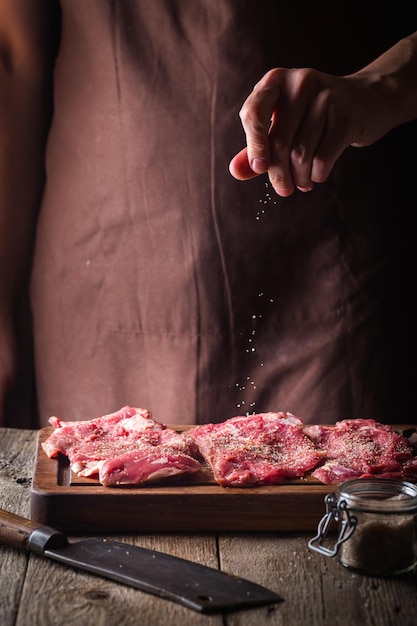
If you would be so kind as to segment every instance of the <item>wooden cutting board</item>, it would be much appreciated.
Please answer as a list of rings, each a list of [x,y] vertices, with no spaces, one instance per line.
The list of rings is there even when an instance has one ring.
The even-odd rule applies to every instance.
[[[80,478],[71,472],[67,458],[61,455],[56,459],[48,459],[40,444],[53,432],[52,426],[39,430],[31,492],[31,519],[70,534],[97,534],[156,532],[243,532],[316,531],[318,523],[325,512],[324,497],[329,493],[334,493],[337,485],[324,485],[310,477],[273,486],[230,488],[221,487],[214,481],[208,468],[194,475],[168,479],[162,483],[131,487],[103,487],[96,479]],[[415,431],[416,427],[405,425],[392,427],[401,432],[411,430]],[[177,430],[186,430],[184,425]]]

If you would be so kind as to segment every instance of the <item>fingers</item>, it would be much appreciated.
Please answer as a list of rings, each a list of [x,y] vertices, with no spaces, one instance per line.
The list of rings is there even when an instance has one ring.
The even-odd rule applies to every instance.
[[[324,97],[319,96],[310,100],[303,117],[293,139],[289,158],[292,177],[295,185],[300,191],[309,191],[313,189],[315,183],[324,182],[327,178],[329,172],[331,168],[327,166],[325,155],[323,141],[328,135],[328,113]]]
[[[268,172],[271,183],[278,194],[285,197],[292,194],[296,186],[304,189],[311,189],[309,154],[307,141],[303,142],[299,139],[297,144],[297,137],[304,139],[300,129],[309,107],[310,89],[307,71],[300,70],[296,71],[285,70],[280,73],[279,78],[281,83],[280,96],[279,100],[276,104],[269,133],[271,160]],[[304,132],[306,139],[311,141],[311,137]]]
[[[322,111],[323,126],[321,138],[313,153],[310,176],[312,181],[318,183],[322,183],[326,181],[336,161],[345,149],[351,144],[350,135],[350,125],[349,114],[353,105],[349,106],[347,100],[343,99],[343,106],[340,105],[327,93],[320,96],[317,101],[317,105]]]
[[[296,188],[302,191],[310,191],[316,183],[322,183],[327,179],[338,157],[351,142],[348,134],[350,102],[345,79],[328,75],[309,69],[292,69],[277,68],[267,73],[254,89],[243,105],[240,115],[246,136],[247,147],[233,158],[229,167],[231,174],[239,180],[247,180],[267,171],[271,183],[276,192],[283,197],[291,195]]]
[[[274,111],[280,95],[280,77],[282,73],[279,68],[267,73],[255,86],[252,92],[245,102],[240,112],[241,121],[246,135],[247,153],[248,162],[253,172],[260,174],[266,172],[270,165],[271,160],[269,138],[269,132]]]
[[[312,176],[312,171],[314,160],[325,132],[326,124],[326,119],[322,109],[316,101],[311,102],[306,106],[303,117],[301,120],[293,138],[289,156],[291,174],[293,179],[294,185],[300,190],[305,192],[313,189],[315,182],[320,182]]]
[[[301,71],[296,72],[282,68],[275,68],[266,74],[256,85],[242,107],[240,117],[245,132],[247,147],[234,157],[229,166],[230,173],[239,180],[247,180],[259,174],[267,172],[271,183],[278,194],[285,197],[292,194],[296,185],[310,189],[312,185],[309,175],[311,164],[306,158],[307,152],[301,144],[293,154],[294,139],[308,104],[308,86]],[[296,177],[292,170],[292,153],[294,158]]]

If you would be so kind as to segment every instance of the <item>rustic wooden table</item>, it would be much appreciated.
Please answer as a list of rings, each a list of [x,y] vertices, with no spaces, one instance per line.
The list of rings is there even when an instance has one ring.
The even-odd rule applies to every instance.
[[[0,545],[0,626],[116,626],[171,626],[253,626],[415,626],[417,622],[417,572],[396,578],[378,578],[359,575],[341,567],[335,559],[326,558],[310,551],[307,544],[312,534],[293,533],[265,534],[165,534],[124,536],[117,539],[173,554],[250,579],[279,593],[285,600],[273,606],[238,611],[224,615],[203,615],[171,602],[10,547]],[[29,518],[30,491],[37,431],[3,428],[0,432],[0,507]]]

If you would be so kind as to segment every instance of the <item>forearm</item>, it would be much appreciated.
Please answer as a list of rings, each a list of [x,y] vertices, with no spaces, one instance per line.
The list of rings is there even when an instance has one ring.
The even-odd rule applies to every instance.
[[[0,308],[7,313],[11,312],[27,269],[27,265],[30,257],[37,210],[42,192],[44,177],[44,147],[47,122],[42,111],[44,97],[39,88],[32,86],[23,88],[10,84],[8,89],[3,89],[5,84],[14,80],[1,81],[0,100],[0,117],[2,129],[0,143]]]
[[[49,29],[49,4],[43,0],[0,0],[0,424],[2,420],[3,401],[13,381],[16,368],[15,323],[17,309],[24,284],[29,276],[36,220],[44,183],[44,155],[51,110],[51,72],[53,59]]]
[[[15,87],[13,79],[2,76],[0,94],[0,122],[2,129],[0,143],[0,425],[2,421],[2,407],[6,395],[13,384],[18,364],[16,350],[15,323],[21,290],[30,269],[30,263],[37,211],[43,187],[43,150],[46,126],[39,111],[43,98],[38,89],[32,87],[25,89]]]
[[[369,82],[373,87],[376,99],[375,106],[376,115],[380,114],[381,136],[397,126],[417,118],[417,31],[409,36],[402,39],[391,48],[365,67],[348,78]],[[352,145],[361,145],[359,141]]]
[[[48,40],[48,18],[40,12],[46,6],[44,2],[25,3],[18,0],[0,0],[0,54],[0,249],[0,313],[10,313],[25,275],[32,247],[34,226],[44,181],[44,150],[50,114],[51,58],[47,43],[43,43],[42,39]]]

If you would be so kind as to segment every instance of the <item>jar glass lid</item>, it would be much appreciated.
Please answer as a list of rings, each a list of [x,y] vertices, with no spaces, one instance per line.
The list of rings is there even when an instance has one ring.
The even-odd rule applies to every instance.
[[[372,512],[386,512],[403,514],[409,512],[417,512],[417,485],[410,482],[400,480],[383,478],[370,478],[368,479],[356,479],[345,482],[338,486],[336,493],[339,499],[344,499],[350,509]]]

